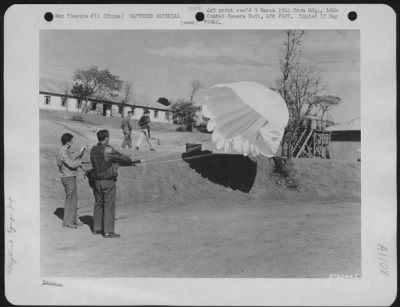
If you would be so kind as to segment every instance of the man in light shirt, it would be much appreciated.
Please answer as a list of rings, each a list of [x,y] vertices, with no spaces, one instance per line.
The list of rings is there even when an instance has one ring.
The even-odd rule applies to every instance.
[[[81,166],[81,159],[85,152],[86,146],[82,147],[78,155],[75,155],[73,151],[70,150],[73,143],[73,135],[69,133],[64,133],[61,138],[62,147],[60,148],[57,163],[63,187],[66,195],[64,208],[63,226],[69,228],[76,228],[83,225],[78,219],[77,212],[77,192],[76,177],[78,174],[78,170]]]
[[[123,132],[123,141],[121,145],[121,149],[124,149],[127,145],[130,150],[132,147],[132,143],[131,139],[132,127],[130,120],[132,115],[132,111],[129,111],[127,117],[124,117],[121,124],[121,128]]]

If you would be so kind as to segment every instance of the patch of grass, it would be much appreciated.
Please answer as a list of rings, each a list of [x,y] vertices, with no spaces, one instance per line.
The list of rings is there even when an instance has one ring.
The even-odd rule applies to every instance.
[[[281,186],[283,182],[289,190],[294,190],[298,188],[298,182],[295,175],[295,171],[293,167],[293,161],[290,159],[283,158],[279,157],[273,157],[274,165],[273,173],[276,175],[276,183]]]

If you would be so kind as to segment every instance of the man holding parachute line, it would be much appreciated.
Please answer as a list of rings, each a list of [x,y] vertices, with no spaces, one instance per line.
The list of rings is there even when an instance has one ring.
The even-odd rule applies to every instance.
[[[99,143],[93,147],[90,154],[90,158],[93,168],[86,173],[89,179],[89,183],[93,190],[95,199],[93,222],[93,235],[102,234],[104,238],[117,238],[121,236],[115,232],[115,213],[116,191],[116,183],[118,175],[117,170],[118,166],[133,166],[143,161],[139,160],[133,160],[129,157],[118,152],[113,147],[109,145],[109,131],[104,129],[97,132],[97,136]]]

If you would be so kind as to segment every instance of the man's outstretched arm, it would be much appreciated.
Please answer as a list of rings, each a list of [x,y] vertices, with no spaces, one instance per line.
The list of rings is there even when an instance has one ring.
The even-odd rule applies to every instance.
[[[106,160],[111,161],[118,164],[120,166],[131,166],[137,164],[134,162],[139,162],[134,160],[133,160],[129,157],[119,152],[112,148],[107,148],[105,152],[106,157],[105,158]]]

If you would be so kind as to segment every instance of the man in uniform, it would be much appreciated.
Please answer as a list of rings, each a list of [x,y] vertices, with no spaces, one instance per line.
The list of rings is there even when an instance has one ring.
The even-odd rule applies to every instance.
[[[128,113],[127,117],[124,117],[121,124],[121,130],[122,128],[124,138],[122,144],[121,143],[121,148],[124,149],[127,145],[129,149],[132,148],[132,143],[131,138],[132,128],[130,120],[132,115],[132,111],[128,111]]]
[[[108,130],[101,130],[97,132],[98,144],[92,148],[90,155],[91,162],[93,167],[94,189],[95,204],[94,209],[94,213],[93,234],[103,234],[103,238],[116,238],[121,236],[114,231],[115,225],[115,207],[116,195],[117,165],[124,166],[130,166],[134,165],[134,161],[129,157],[120,153],[109,145],[109,134]]]

